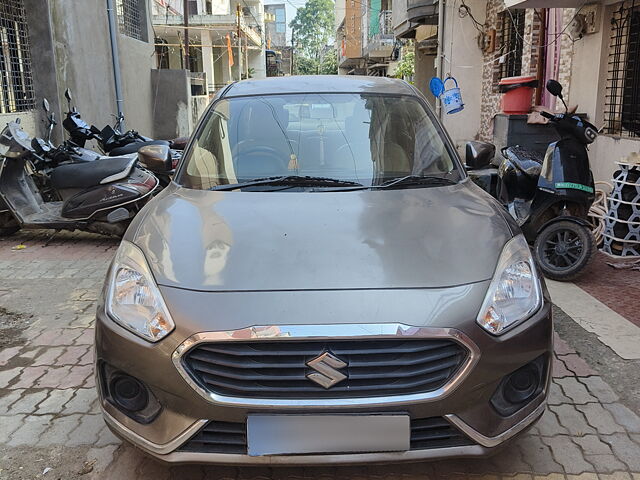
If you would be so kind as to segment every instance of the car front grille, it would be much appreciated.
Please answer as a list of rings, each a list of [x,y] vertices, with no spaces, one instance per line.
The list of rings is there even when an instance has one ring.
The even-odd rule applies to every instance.
[[[469,354],[465,347],[450,339],[422,339],[338,340],[295,341],[291,340],[265,341],[236,341],[199,344],[184,355],[183,365],[191,377],[208,392],[231,397],[307,399],[350,398],[397,395],[431,392],[445,386],[460,368]],[[306,364],[327,351],[347,365],[337,370],[347,378],[327,389],[306,377],[318,372]]]
[[[185,452],[232,454],[247,454],[246,423],[237,423],[210,421],[196,434],[177,450]],[[424,419],[411,420],[411,429],[410,450],[422,450],[472,445],[472,441],[442,417],[433,417]]]

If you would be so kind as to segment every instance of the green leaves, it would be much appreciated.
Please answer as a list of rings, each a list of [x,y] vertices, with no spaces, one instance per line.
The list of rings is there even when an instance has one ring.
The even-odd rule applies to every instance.
[[[297,13],[289,25],[293,30],[295,42],[299,47],[302,54],[309,59],[315,59],[319,64],[322,60],[322,54],[326,46],[334,37],[335,22],[334,3],[332,0],[308,0],[304,7],[298,8]]]

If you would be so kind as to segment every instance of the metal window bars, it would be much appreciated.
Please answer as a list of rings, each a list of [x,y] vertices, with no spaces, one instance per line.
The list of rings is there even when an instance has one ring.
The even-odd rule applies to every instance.
[[[607,68],[607,81],[605,101],[605,133],[626,137],[640,137],[640,0],[628,0],[615,7],[611,22],[611,32],[609,54]]]
[[[0,113],[12,113],[28,111],[35,107],[35,96],[32,77],[29,39],[24,6],[21,0],[0,0]]]
[[[143,23],[142,18],[144,10],[144,0],[116,0],[116,9],[120,33],[135,39],[143,41],[145,40],[143,33]]]
[[[520,9],[512,11],[506,11],[502,12],[502,18],[500,35],[502,42],[502,54],[507,56],[500,64],[500,77],[498,80],[502,78],[517,76],[521,75],[522,67],[523,40],[525,29],[525,10]]]

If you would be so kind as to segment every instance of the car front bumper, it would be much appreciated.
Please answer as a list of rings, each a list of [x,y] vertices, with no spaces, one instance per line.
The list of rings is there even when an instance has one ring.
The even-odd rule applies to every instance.
[[[422,398],[377,397],[374,401],[319,402],[309,405],[285,402],[278,405],[262,401],[245,402],[209,396],[195,388],[176,367],[176,351],[198,331],[193,328],[178,330],[156,344],[150,344],[118,326],[99,307],[96,325],[96,373],[102,361],[145,382],[162,407],[160,414],[149,424],[141,424],[124,414],[104,396],[99,373],[97,382],[103,414],[106,422],[114,433],[161,460],[172,463],[198,463],[250,465],[296,465],[343,464],[411,461],[457,457],[476,457],[487,456],[532,425],[543,413],[551,375],[552,345],[552,325],[550,304],[546,298],[543,307],[531,318],[500,337],[492,337],[472,321],[456,325],[455,330],[434,325],[433,331],[460,332],[468,346],[478,350],[464,375],[454,377],[453,387],[434,396]],[[416,420],[441,416],[469,439],[469,445],[411,450],[402,452],[249,456],[245,454],[184,451],[180,448],[210,421],[245,423],[248,415],[257,413],[275,415],[289,413],[319,415],[331,413],[352,414],[403,413]],[[503,377],[541,356],[545,355],[546,373],[543,390],[525,406],[508,417],[501,417],[490,404],[490,400]]]

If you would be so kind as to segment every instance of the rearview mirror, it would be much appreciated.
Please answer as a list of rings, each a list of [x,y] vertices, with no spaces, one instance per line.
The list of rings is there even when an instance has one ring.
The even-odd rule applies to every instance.
[[[553,95],[562,99],[562,89],[563,89],[561,84],[555,80],[549,80],[546,85],[546,87],[547,91]]]
[[[476,169],[483,168],[489,165],[491,160],[494,158],[496,149],[493,144],[485,142],[471,141],[466,144],[466,155],[465,162],[468,169]]]
[[[72,101],[72,97],[69,88],[65,89],[64,95],[67,101],[70,102]]]
[[[48,100],[45,98],[43,98],[43,100],[42,105],[45,112],[49,113],[50,111],[50,106]]]

